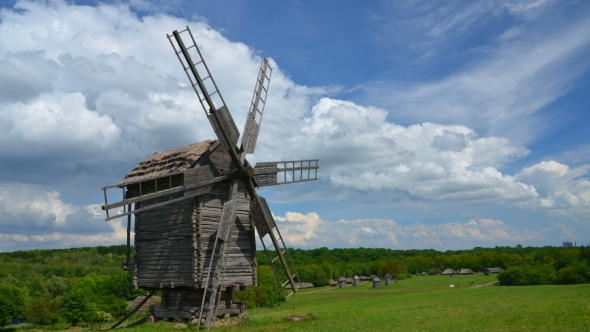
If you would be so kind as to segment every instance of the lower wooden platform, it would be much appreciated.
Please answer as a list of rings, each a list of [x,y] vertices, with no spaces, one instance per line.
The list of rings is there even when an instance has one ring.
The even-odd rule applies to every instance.
[[[183,290],[165,289],[162,292],[162,300],[160,305],[154,305],[150,307],[150,314],[157,320],[164,320],[181,319],[189,322],[199,318],[203,295],[203,289],[187,289]],[[245,312],[245,306],[240,302],[232,302],[232,295],[233,289],[228,287],[221,294],[221,298],[218,304],[216,316],[219,318],[237,316]],[[206,311],[203,311],[202,319],[206,317]]]

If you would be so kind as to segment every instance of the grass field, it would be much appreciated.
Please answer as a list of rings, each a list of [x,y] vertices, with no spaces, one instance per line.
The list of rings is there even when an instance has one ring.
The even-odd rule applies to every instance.
[[[280,307],[248,310],[248,316],[236,326],[215,328],[219,331],[447,331],[590,331],[590,285],[501,287],[491,286],[476,288],[471,286],[496,281],[495,277],[476,274],[471,276],[434,276],[416,277],[376,289],[368,281],[359,287],[335,288],[318,288],[302,290]],[[159,331],[172,330],[175,323],[158,322],[154,324],[144,324],[123,328],[122,331]],[[285,321],[285,317],[296,313],[304,318],[300,321]]]

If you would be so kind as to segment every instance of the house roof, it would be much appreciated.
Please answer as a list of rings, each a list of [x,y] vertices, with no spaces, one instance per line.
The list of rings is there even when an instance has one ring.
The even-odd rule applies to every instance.
[[[329,279],[328,283],[330,286],[334,286],[337,285],[337,281],[333,280],[334,279]]]
[[[372,280],[376,282],[381,281],[378,277],[376,277]]]
[[[358,280],[360,280],[359,276],[355,275],[353,279]]]
[[[161,301],[161,298],[158,296],[153,296],[147,300],[140,308],[139,310],[148,310],[150,305],[152,305],[156,303],[157,302]],[[137,298],[132,301],[128,301],[128,307],[133,308],[135,308],[140,302],[144,300],[145,296],[138,296]]]
[[[392,277],[393,276],[389,273],[388,272],[385,276],[386,279],[391,279]]]
[[[452,269],[447,269],[445,270],[440,274],[442,275],[446,275],[455,274],[458,272]]]
[[[355,279],[351,278],[345,278],[346,283],[353,283],[353,280]]]
[[[473,274],[474,272],[470,269],[462,269],[457,273],[460,274]]]
[[[487,269],[484,269],[490,273],[498,273],[503,271],[503,268],[499,267],[494,267],[496,268],[485,268]]]
[[[162,175],[169,173],[177,172],[186,170],[195,166],[195,165],[200,158],[216,141],[206,140],[201,142],[178,148],[152,154],[143,160],[136,166],[124,177],[123,182],[140,180],[144,178]]]
[[[340,282],[347,280],[342,276],[337,280]]]

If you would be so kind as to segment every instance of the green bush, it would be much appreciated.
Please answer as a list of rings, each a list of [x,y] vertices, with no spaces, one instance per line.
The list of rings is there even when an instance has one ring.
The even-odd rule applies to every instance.
[[[92,303],[88,294],[82,289],[74,289],[62,297],[59,302],[60,307],[59,316],[69,323],[75,326],[76,325],[81,322],[91,322],[96,310]]]
[[[559,270],[557,274],[557,284],[581,284],[590,282],[590,269],[586,264],[581,264],[577,266],[571,266],[565,267]]]
[[[58,310],[57,300],[52,300],[46,297],[39,297],[31,300],[24,310],[23,313],[24,318],[26,318],[29,323],[37,324],[40,323],[48,323],[53,322],[55,316]]]
[[[536,285],[551,284],[555,282],[556,276],[554,268],[550,265],[540,265],[536,266],[528,265],[523,266],[517,266],[509,268],[499,274],[498,279],[501,283],[501,285],[508,286]]]
[[[278,286],[273,272],[270,266],[258,266],[257,270],[258,282],[257,286],[250,287],[250,289],[246,291],[238,291],[234,292],[234,300],[244,302],[248,308],[265,307],[273,307],[279,304],[283,299],[282,292]]]
[[[26,292],[22,289],[17,287],[0,283],[0,327],[7,325],[11,318],[18,318],[21,314],[25,307],[25,303],[27,296]]]

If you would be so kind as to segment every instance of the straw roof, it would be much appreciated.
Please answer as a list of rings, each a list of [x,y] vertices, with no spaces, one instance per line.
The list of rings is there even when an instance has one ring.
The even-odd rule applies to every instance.
[[[376,282],[381,281],[378,277],[376,277],[372,280]]]
[[[450,275],[455,274],[458,272],[452,269],[447,269],[445,270],[440,274],[443,275]]]
[[[489,274],[494,273],[499,273],[503,271],[503,268],[499,267],[495,267],[497,268],[488,268],[484,269],[484,272]]]
[[[338,282],[332,279],[329,279],[328,283],[330,287],[331,286],[335,286],[339,283]]]
[[[170,173],[186,170],[193,167],[204,153],[212,146],[215,141],[206,140],[199,143],[193,144],[178,148],[152,154],[143,160],[124,177],[123,182],[140,180],[149,177],[163,175]]]
[[[141,307],[139,310],[148,310],[150,306],[162,300],[159,296],[153,296],[147,300]],[[128,307],[133,308],[135,308],[140,302],[144,300],[145,296],[138,296],[135,300],[126,302],[128,303]]]
[[[457,273],[460,274],[473,274],[474,272],[470,269],[462,269]]]
[[[354,278],[356,280],[360,280],[359,276],[355,275]]]
[[[340,282],[347,280],[342,276],[337,280]]]
[[[385,276],[386,279],[392,279],[392,275],[389,273],[388,272]]]

